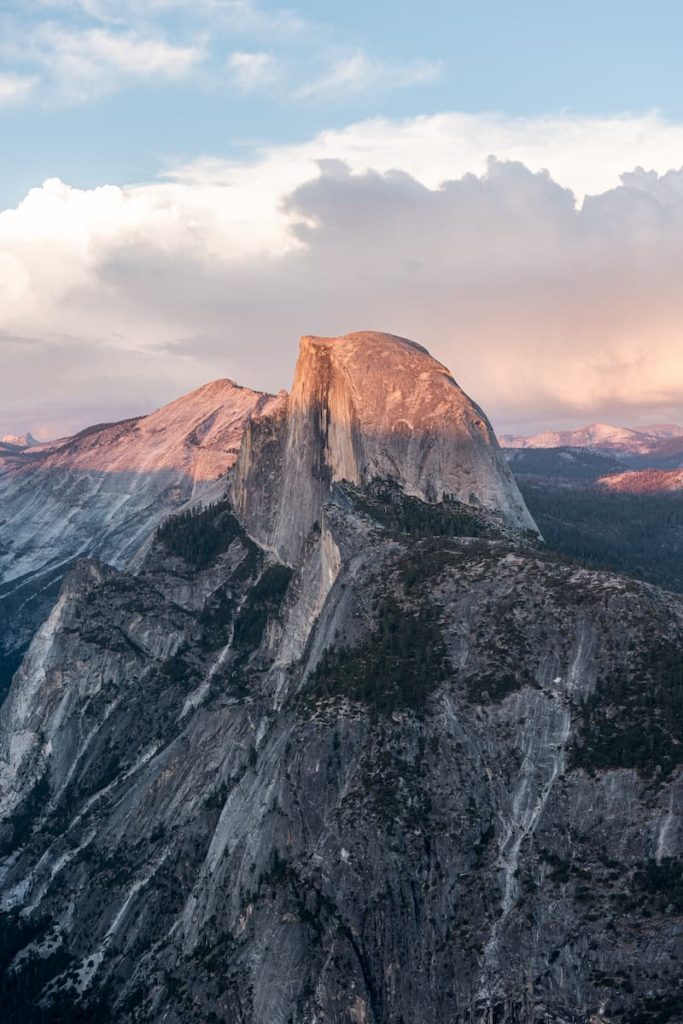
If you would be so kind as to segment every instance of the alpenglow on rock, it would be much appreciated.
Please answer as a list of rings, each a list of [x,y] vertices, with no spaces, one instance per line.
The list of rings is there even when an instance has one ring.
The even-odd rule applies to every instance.
[[[681,1024],[683,797],[683,598],[659,588],[561,560],[515,526],[530,521],[497,465],[484,418],[422,349],[378,335],[305,344],[293,397],[273,399],[273,415],[257,415],[240,452],[235,492],[244,498],[239,517],[227,499],[167,520],[129,571],[83,558],[69,572],[51,614],[37,633],[0,710],[0,1004],[3,1020],[40,1024],[563,1024]],[[449,499],[425,502],[406,489],[431,498],[457,490],[481,507]],[[410,438],[386,429],[401,418],[413,426]],[[370,348],[383,366],[363,369]],[[314,514],[299,555],[291,556]]]
[[[496,512],[513,528],[536,530],[483,411],[462,391],[446,368],[430,356],[426,349],[410,340],[379,332],[358,332],[336,338],[303,336],[292,391],[264,416],[250,419],[232,481],[232,501],[253,538],[289,562],[295,559],[310,528],[317,520],[332,483],[343,481],[362,486],[376,479],[394,480],[409,494],[428,502],[439,502],[446,496]]]
[[[0,452],[0,695],[3,691],[3,678],[16,668],[14,653],[20,651],[52,608],[61,579],[78,556],[95,556],[119,568],[128,564],[166,516],[184,506],[224,496],[225,474],[237,458],[245,423],[255,410],[263,410],[277,399],[224,380],[208,383],[151,414],[126,421],[93,426],[70,438]]]

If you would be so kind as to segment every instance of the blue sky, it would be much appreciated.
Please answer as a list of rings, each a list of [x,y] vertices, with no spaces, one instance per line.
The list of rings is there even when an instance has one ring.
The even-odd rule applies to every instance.
[[[297,3],[288,7],[251,0],[0,0],[0,431],[48,436],[145,411],[220,375],[271,390],[289,386],[299,335],[379,329],[414,337],[445,362],[501,429],[517,432],[603,420],[628,424],[683,420],[683,98],[679,73],[683,10],[681,3],[548,2]]]
[[[0,124],[5,142],[0,159],[0,207],[16,202],[29,187],[55,175],[81,186],[148,179],[171,165],[203,155],[241,156],[263,143],[303,140],[321,131],[379,114],[394,118],[450,110],[528,115],[565,111],[600,115],[657,109],[673,120],[683,116],[683,93],[680,88],[680,41],[683,34],[683,8],[679,3],[575,2],[571,5],[493,0],[486,4],[446,2],[299,3],[288,8],[215,0],[139,0],[82,0],[6,0],[1,6],[0,74],[6,77],[5,100],[0,85]],[[154,63],[148,55],[154,44],[167,47]]]

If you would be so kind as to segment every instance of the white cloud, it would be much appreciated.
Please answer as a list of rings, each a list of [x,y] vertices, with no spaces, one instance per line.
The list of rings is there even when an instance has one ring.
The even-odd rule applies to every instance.
[[[204,40],[196,40],[185,45],[177,45],[161,35],[154,35],[149,32],[107,27],[69,28],[55,22],[42,22],[27,29],[11,22],[3,37],[0,50],[5,59],[23,63],[41,74],[44,95],[61,100],[78,102],[116,90],[131,82],[155,78],[170,81],[186,78],[206,57]],[[38,75],[0,74],[0,97],[19,98],[38,85]]]
[[[228,57],[227,65],[233,84],[243,92],[250,93],[280,83],[281,97],[293,100],[312,100],[326,102],[345,99],[366,93],[428,84],[436,80],[442,69],[438,62],[413,61],[403,65],[395,66],[373,59],[361,51],[333,62],[329,70],[301,84],[294,84],[308,69],[306,62],[278,60],[272,53],[261,51],[236,51]]]
[[[25,99],[37,83],[37,78],[34,76],[23,75],[12,72],[0,73],[0,107],[7,106],[17,103]]]
[[[249,93],[271,85],[277,81],[279,73],[278,63],[272,54],[264,52],[248,52],[236,51],[229,56],[227,64],[233,84],[242,92]]]
[[[352,55],[336,60],[328,71],[297,88],[294,93],[296,99],[338,99],[372,90],[430,84],[438,78],[441,72],[441,63],[433,61],[412,61],[402,65],[394,65],[372,58],[362,51],[358,51]]]
[[[198,0],[198,9],[203,10],[213,21],[225,26],[234,32],[252,35],[259,38],[279,43],[317,34],[320,26],[289,8],[267,8],[247,0]],[[194,0],[157,0],[158,3],[170,6],[191,6]]]
[[[360,50],[340,57],[350,40],[341,41],[335,25],[314,21],[287,8],[263,6],[250,0],[29,0],[28,4],[12,3],[4,20],[0,54],[46,74],[44,95],[75,102],[98,97],[135,80],[154,78],[173,79],[185,77],[202,65],[204,86],[224,87],[227,78],[245,95],[279,84],[279,99],[336,100],[395,89],[431,84],[440,74],[441,62],[414,60],[399,64],[383,61]]]
[[[683,128],[655,117],[593,122],[575,117],[516,122],[452,114],[395,123],[378,120],[326,133],[302,146],[274,147],[247,165],[205,161],[178,171],[173,179],[124,188],[74,189],[55,180],[31,191],[19,207],[0,213],[0,405],[9,417],[0,430],[29,429],[36,424],[13,415],[28,393],[17,385],[17,345],[22,345],[22,379],[31,379],[32,401],[57,415],[69,401],[90,416],[93,395],[102,396],[102,417],[130,413],[132,372],[139,376],[135,394],[160,401],[214,376],[231,375],[252,385],[276,388],[289,381],[298,335],[375,327],[413,336],[445,362],[501,426],[557,424],[585,419],[683,419],[683,172],[661,173],[683,161]],[[566,186],[598,194],[580,205]],[[526,162],[486,162],[488,153]],[[645,161],[659,173],[631,170]]]
[[[83,99],[110,91],[131,80],[158,77],[171,80],[183,78],[201,62],[204,54],[202,45],[176,46],[163,39],[126,32],[112,31],[100,28],[77,31],[68,31],[54,24],[43,24],[34,35],[34,58],[53,74],[61,93],[70,98]]]
[[[138,26],[155,21],[163,21],[166,15],[184,15],[198,23],[210,22],[214,29],[227,28],[236,33],[257,36],[281,42],[317,31],[316,23],[287,8],[266,8],[249,0],[35,0],[31,3],[15,0],[14,7],[22,12],[32,7],[39,12],[43,10],[66,13],[77,13],[105,24]]]

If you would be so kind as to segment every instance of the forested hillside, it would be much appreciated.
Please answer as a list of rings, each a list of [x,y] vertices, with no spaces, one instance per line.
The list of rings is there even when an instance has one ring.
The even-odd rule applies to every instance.
[[[520,477],[518,481],[528,507],[540,529],[548,546],[565,555],[579,560],[592,567],[612,569],[678,591],[683,591],[683,492],[668,494],[636,494],[609,492],[589,487],[566,487],[553,480],[543,481]]]

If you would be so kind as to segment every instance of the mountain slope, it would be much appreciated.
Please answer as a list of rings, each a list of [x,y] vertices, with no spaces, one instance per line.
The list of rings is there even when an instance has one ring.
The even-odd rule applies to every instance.
[[[567,485],[592,482],[603,476],[623,470],[623,463],[610,454],[583,448],[562,447],[564,448],[526,448],[504,449],[503,454],[515,476],[543,480],[561,481]]]
[[[630,493],[659,493],[683,490],[683,469],[675,470],[666,470],[649,469],[636,471],[636,470],[613,474],[599,478],[598,484],[609,490]]]
[[[225,380],[211,383],[146,417],[89,428],[70,438],[5,455],[0,470],[0,643],[7,654],[23,645],[47,613],[56,596],[56,587],[74,558],[92,554],[118,567],[126,564],[167,514],[183,505],[221,494],[224,485],[217,483],[236,459],[246,419],[255,411],[266,408],[273,399]]]
[[[654,590],[559,564],[495,540],[422,539],[384,529],[340,492],[293,577],[274,578],[275,569],[239,532],[217,561],[199,570],[159,549],[140,578],[82,563],[71,575],[53,615],[32,646],[2,717],[6,840],[13,852],[5,868],[3,929],[16,952],[2,995],[25,1021],[36,1002],[97,1007],[97,1021],[240,1022],[394,1020],[580,1022],[603,1006],[633,1020],[646,992],[665,1005],[677,992],[681,920],[669,910],[681,847],[680,727],[671,654],[683,644],[683,605]],[[331,573],[335,580],[309,630],[312,595],[325,593]]]
[[[546,543],[552,549],[592,567],[622,572],[654,584],[683,592],[683,490],[680,470],[625,470],[624,457],[586,448],[504,449],[504,454]]]
[[[309,378],[306,360],[292,395],[313,394],[315,402],[280,402],[246,432],[232,481],[241,520],[228,502],[170,521],[158,533],[134,575],[84,559],[72,569],[48,622],[39,630],[0,714],[0,817],[3,981],[2,1006],[26,1024],[84,1020],[122,1024],[385,1024],[403,1021],[461,1024],[584,1024],[596,1020],[675,1024],[681,999],[682,699],[683,600],[653,587],[578,567],[546,554],[528,529],[529,515],[481,427],[457,433],[456,456],[442,446],[444,416],[408,442],[369,430],[386,415],[384,400],[326,376]],[[405,343],[382,336],[384,397],[404,364]],[[424,382],[401,387],[402,409],[418,402]],[[471,413],[451,384],[454,422]],[[290,514],[290,533],[274,504],[279,491]],[[369,412],[357,434],[349,408]],[[457,457],[469,502],[458,500]],[[425,499],[428,485],[448,478],[449,486]],[[303,513],[289,494],[296,479]]]
[[[671,590],[683,591],[683,495],[682,491],[631,493],[590,484],[569,487],[563,482],[520,477],[519,482],[524,498],[538,523],[548,547],[566,557],[578,559],[587,566],[624,573]]]

